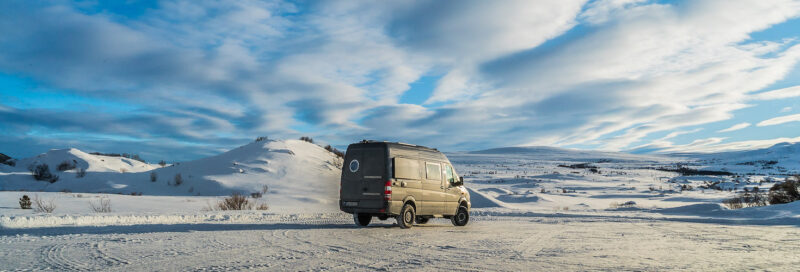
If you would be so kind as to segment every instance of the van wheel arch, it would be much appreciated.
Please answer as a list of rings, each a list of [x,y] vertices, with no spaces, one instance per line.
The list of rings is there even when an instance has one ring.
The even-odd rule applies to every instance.
[[[408,200],[406,200],[403,205],[406,205],[407,204],[412,206],[415,210],[416,212],[417,208],[415,203],[416,202],[410,199]]]
[[[402,203],[404,203],[401,205],[405,205],[407,204],[411,205],[417,211],[416,202],[412,195],[411,197],[410,195],[403,199]]]

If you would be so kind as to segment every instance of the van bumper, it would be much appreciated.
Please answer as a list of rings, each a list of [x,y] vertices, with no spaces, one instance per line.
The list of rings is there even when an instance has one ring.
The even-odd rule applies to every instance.
[[[354,213],[358,213],[378,215],[393,215],[389,206],[389,203],[384,202],[381,208],[370,207],[346,206],[345,206],[343,200],[339,201],[340,210],[344,212],[352,214]]]

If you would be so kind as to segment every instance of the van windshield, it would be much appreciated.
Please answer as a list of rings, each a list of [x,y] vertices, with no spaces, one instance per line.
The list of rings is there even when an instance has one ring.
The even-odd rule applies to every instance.
[[[451,184],[455,183],[455,179],[452,167],[449,165],[445,165],[445,170],[446,178],[449,184]]]

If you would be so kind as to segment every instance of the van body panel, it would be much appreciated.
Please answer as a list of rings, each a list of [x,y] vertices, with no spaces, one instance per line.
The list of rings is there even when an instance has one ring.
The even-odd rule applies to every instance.
[[[371,214],[375,216],[385,215],[394,216],[400,214],[403,205],[408,202],[415,204],[417,216],[437,217],[454,215],[457,210],[460,200],[468,196],[462,186],[452,186],[452,181],[458,177],[446,156],[437,150],[429,148],[399,143],[366,141],[348,145],[341,176],[340,209],[348,213]],[[390,199],[386,199],[386,182],[392,185]]]
[[[354,207],[372,209],[377,209],[384,208],[383,195],[388,172],[386,168],[386,146],[359,146],[356,148],[348,149],[345,158],[345,164],[342,169],[341,190],[340,199],[347,202],[347,207]]]
[[[421,214],[426,214],[441,215],[443,210],[444,195],[442,191],[441,164],[442,163],[436,162],[425,161],[425,165],[426,173],[425,178],[422,183],[422,201],[423,203],[422,208],[419,208]]]

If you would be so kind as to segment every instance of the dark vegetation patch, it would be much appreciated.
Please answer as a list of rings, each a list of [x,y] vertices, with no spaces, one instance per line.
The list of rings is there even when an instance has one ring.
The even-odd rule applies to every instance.
[[[800,200],[800,193],[798,189],[800,186],[800,176],[795,176],[787,178],[783,183],[778,183],[774,185],[769,191],[769,200],[770,204],[783,204],[792,202]]]
[[[31,209],[32,207],[32,202],[30,198],[26,195],[23,195],[19,200],[20,208],[23,209]]]
[[[778,163],[778,161],[772,160],[766,161],[768,160],[758,160],[756,161],[752,161],[746,162],[736,163],[736,165],[748,165],[752,166],[757,165],[762,165],[766,166],[770,165],[774,165]]]
[[[60,171],[64,171],[71,170],[76,168],[77,162],[74,160],[70,161],[64,161],[57,165],[57,170]]]
[[[564,164],[559,164],[558,167],[568,168],[573,169],[587,169],[592,172],[595,173],[600,173],[600,171],[597,166],[592,165],[589,163],[579,163],[577,164],[566,165]]]
[[[330,145],[327,145],[323,148],[326,150],[332,153],[341,158],[343,158],[345,154],[341,151],[335,148]]]
[[[0,153],[0,164],[5,164],[11,166],[15,166],[16,164],[16,160],[2,153]]]
[[[768,204],[772,205],[789,203],[800,200],[800,176],[792,176],[794,177],[789,177],[783,182],[774,184],[766,194],[756,186],[751,190],[746,189],[740,194],[733,198],[722,201],[724,205],[731,209],[738,209],[748,207],[766,206]]]
[[[303,136],[298,139],[304,141],[311,143],[314,143],[313,139],[310,137],[307,136]]]
[[[51,183],[55,183],[59,179],[59,175],[53,175],[50,171],[49,166],[46,164],[40,164],[32,167],[31,170],[34,179],[41,181],[47,181]]]
[[[766,195],[757,187],[754,187],[752,191],[746,190],[735,197],[730,199],[724,200],[722,203],[730,209],[738,209],[747,207],[751,207],[766,206],[768,199]]]
[[[681,166],[676,168],[661,167],[657,168],[642,168],[644,169],[648,169],[678,173],[684,176],[732,176],[736,174],[727,171],[705,170],[699,170]]]

